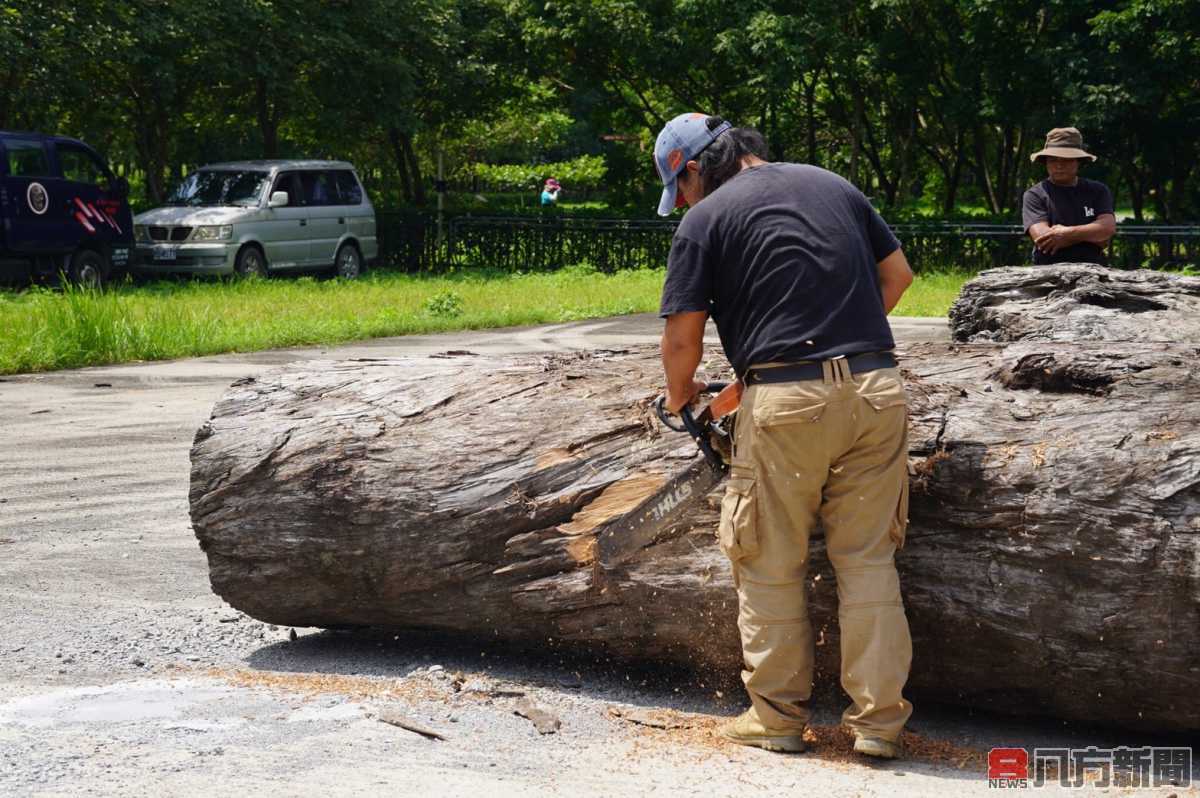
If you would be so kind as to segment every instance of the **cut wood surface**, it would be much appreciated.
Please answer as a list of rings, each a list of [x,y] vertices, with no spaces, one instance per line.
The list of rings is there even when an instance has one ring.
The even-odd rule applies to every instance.
[[[1200,343],[1200,278],[1147,270],[1125,271],[1084,264],[1060,264],[1034,267],[1009,267],[987,270],[966,284],[948,314],[954,340],[1012,342],[1020,340],[1065,341],[1159,341]]]
[[[217,593],[238,609],[266,622],[299,626],[423,628],[552,646],[597,645],[616,655],[735,670],[741,662],[729,565],[714,543],[717,493],[688,522],[613,571],[597,567],[595,537],[696,455],[687,437],[663,431],[648,408],[662,379],[656,350],[650,349],[504,359],[469,355],[298,364],[233,384],[197,435],[192,452],[191,514]],[[909,391],[912,497],[908,543],[897,557],[916,651],[910,684],[914,694],[1007,711],[1036,712],[1156,730],[1200,728],[1200,391],[1195,374],[1196,346],[1165,343],[1035,343],[923,344],[900,351]],[[813,548],[810,592],[821,678],[837,681],[836,585],[819,538]]]

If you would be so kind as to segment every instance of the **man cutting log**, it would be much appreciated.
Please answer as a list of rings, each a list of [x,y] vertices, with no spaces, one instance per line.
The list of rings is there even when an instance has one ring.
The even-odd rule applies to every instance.
[[[722,505],[718,542],[732,563],[749,709],[724,727],[721,733],[734,742],[776,751],[804,751],[802,735],[810,716],[814,655],[806,592],[810,532],[820,523],[838,585],[842,685],[853,701],[842,717],[855,735],[855,752],[892,759],[900,754],[898,738],[913,708],[902,696],[913,653],[893,555],[904,539],[908,501],[905,395],[887,317],[913,279],[898,241],[862,193],[837,175],[810,165],[768,162],[765,140],[755,129],[735,128],[721,118],[692,113],[673,118],[656,137],[655,164],[664,186],[659,215],[689,206],[672,242],[660,312],[666,319],[662,345],[669,411],[678,412],[705,386],[694,377],[702,356],[705,321],[712,315],[728,359],[746,388],[737,418],[729,482]]]

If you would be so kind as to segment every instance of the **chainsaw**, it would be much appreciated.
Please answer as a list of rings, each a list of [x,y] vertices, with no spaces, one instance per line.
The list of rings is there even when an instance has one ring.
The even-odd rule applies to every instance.
[[[672,431],[690,435],[703,456],[695,459],[686,468],[657,491],[600,533],[597,539],[598,559],[601,567],[608,569],[625,562],[647,546],[660,541],[670,528],[685,517],[728,473],[732,450],[732,432],[733,416],[739,405],[744,387],[740,380],[732,383],[710,382],[702,393],[717,395],[695,416],[687,405],[676,415],[681,423],[674,423],[665,406],[665,397],[661,396],[654,401],[655,412],[662,424]]]

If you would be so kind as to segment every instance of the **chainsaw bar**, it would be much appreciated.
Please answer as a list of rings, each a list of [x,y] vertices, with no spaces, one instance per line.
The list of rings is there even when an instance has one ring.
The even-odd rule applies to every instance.
[[[665,534],[672,525],[686,517],[725,476],[725,471],[714,468],[705,457],[699,457],[694,460],[680,473],[670,480],[661,488],[599,534],[597,540],[598,559],[601,567],[608,569],[627,561],[647,546],[665,539]]]

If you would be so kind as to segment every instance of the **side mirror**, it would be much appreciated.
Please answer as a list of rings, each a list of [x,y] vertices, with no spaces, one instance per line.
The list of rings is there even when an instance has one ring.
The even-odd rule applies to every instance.
[[[287,206],[289,202],[289,197],[287,191],[274,191],[269,200],[269,207],[273,208],[278,207]]]
[[[117,177],[112,181],[111,192],[118,200],[124,200],[128,198],[130,191],[130,186],[128,180],[124,177]]]

